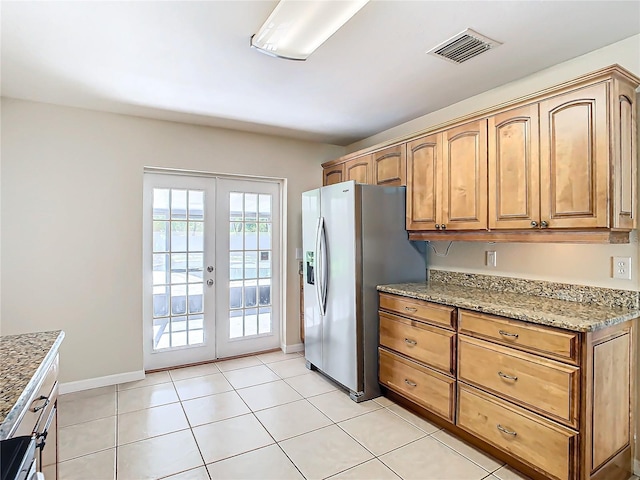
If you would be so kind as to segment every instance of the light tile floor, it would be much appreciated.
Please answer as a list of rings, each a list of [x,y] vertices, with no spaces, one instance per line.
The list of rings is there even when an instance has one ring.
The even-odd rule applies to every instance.
[[[144,380],[59,396],[59,475],[61,480],[139,480],[164,478],[174,480],[316,479],[399,480],[520,480],[525,478],[505,465],[383,397],[357,404],[322,375],[305,369],[303,355],[275,352],[250,357],[150,374]]]

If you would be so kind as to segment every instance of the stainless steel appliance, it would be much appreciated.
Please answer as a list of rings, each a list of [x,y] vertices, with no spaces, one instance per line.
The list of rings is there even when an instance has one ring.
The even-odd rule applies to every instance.
[[[411,281],[424,281],[426,277],[425,253],[418,251],[408,239],[405,229],[405,188],[356,184],[353,180],[306,192],[302,194],[304,289],[305,356],[308,368],[316,368],[348,389],[353,400],[362,401],[379,396],[380,392],[377,378],[378,300],[376,288],[378,284]]]

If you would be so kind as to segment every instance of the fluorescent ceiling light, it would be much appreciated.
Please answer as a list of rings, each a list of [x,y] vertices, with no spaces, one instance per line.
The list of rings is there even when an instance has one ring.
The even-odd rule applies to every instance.
[[[305,60],[321,45],[365,5],[369,0],[281,0],[257,33],[251,37],[251,46],[269,55],[294,60]]]

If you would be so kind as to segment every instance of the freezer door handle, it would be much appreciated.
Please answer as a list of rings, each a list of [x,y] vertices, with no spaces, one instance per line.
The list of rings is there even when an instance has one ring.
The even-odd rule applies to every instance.
[[[319,261],[319,265],[321,265],[321,306],[322,316],[326,315],[327,306],[328,284],[328,262],[326,238],[326,225],[324,221],[324,217],[321,217],[320,251],[321,255]]]
[[[314,255],[315,259],[315,287],[318,304],[320,308],[322,316],[324,314],[324,310],[322,296],[322,275],[321,260],[320,256],[321,252],[321,238],[323,231],[323,216],[318,218],[316,233],[315,251]]]

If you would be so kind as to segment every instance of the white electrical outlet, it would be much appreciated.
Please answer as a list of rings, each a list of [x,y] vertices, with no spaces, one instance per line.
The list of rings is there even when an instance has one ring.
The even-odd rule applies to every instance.
[[[487,266],[495,268],[497,265],[497,255],[496,251],[486,251],[486,262],[485,260],[486,266]]]
[[[631,280],[631,257],[612,257],[613,265],[613,278],[620,279]]]

